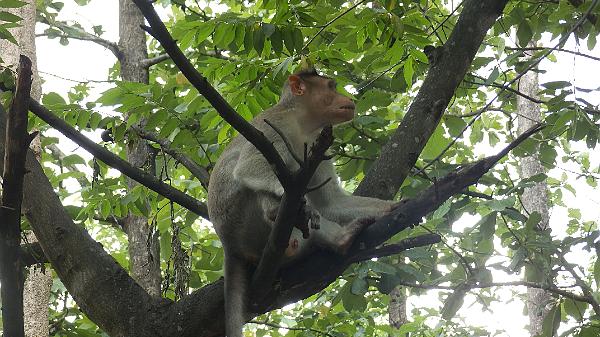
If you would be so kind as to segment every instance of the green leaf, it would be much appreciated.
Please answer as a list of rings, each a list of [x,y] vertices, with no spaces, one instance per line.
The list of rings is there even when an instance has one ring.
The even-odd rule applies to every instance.
[[[254,48],[260,56],[264,48],[265,42],[265,36],[261,30],[255,30],[253,34],[253,44]]]
[[[27,3],[19,0],[1,0],[0,3],[0,8],[18,8],[23,6]]]
[[[357,277],[353,280],[351,288],[351,293],[355,295],[363,295],[367,292],[368,288],[368,284],[364,277]]]
[[[582,321],[584,317],[585,312],[589,306],[589,304],[585,302],[580,302],[569,298],[565,298],[563,303],[563,307],[567,315],[572,317],[578,321]]]
[[[556,331],[557,331],[561,321],[561,308],[560,304],[557,304],[548,312],[542,324],[542,334],[538,337],[551,337],[556,336]]]
[[[294,45],[297,52],[301,52],[303,47],[304,41],[303,35],[300,29],[296,28],[294,28],[292,32],[293,40]]]
[[[62,105],[66,104],[66,101],[59,94],[54,92],[50,92],[50,93],[45,94],[42,99],[42,103],[49,106],[56,105]]]
[[[0,27],[0,39],[8,40],[10,42],[16,45],[19,45],[14,37],[6,28]]]
[[[595,263],[594,261],[593,276],[596,283],[596,287],[599,288],[600,288],[600,259],[596,259]]]
[[[517,31],[518,45],[522,47],[526,47],[531,40],[533,36],[533,32],[530,25],[529,25],[528,21],[524,20],[519,24]]]
[[[0,20],[6,21],[9,22],[14,22],[12,23],[18,22],[23,19],[18,16],[8,12],[0,11]]]
[[[441,313],[442,319],[449,320],[453,318],[464,303],[464,298],[466,294],[466,289],[463,287],[458,287],[445,301]]]
[[[405,81],[409,88],[412,84],[413,77],[414,73],[413,64],[413,60],[410,56],[404,64],[403,69],[403,73]]]

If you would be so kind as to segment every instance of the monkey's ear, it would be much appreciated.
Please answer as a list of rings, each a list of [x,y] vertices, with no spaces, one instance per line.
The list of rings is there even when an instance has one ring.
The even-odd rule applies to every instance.
[[[304,82],[299,76],[295,75],[290,75],[288,78],[289,85],[291,93],[296,96],[302,96],[305,92],[306,88],[306,84]]]

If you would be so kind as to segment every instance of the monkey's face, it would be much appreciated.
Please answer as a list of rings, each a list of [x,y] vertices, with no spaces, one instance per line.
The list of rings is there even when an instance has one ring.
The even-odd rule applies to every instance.
[[[335,80],[330,78],[318,76],[312,76],[304,79],[300,79],[298,83],[293,83],[290,77],[290,87],[295,96],[302,101],[302,104],[311,115],[314,120],[318,121],[324,126],[329,124],[333,125],[352,120],[354,116],[355,108],[355,104],[350,98],[343,95],[337,91],[337,84]]]

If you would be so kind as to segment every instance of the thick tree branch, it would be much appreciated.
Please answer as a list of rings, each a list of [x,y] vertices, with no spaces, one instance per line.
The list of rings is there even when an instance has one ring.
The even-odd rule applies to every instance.
[[[359,195],[371,196],[386,199],[393,197],[416,162],[419,155],[438,124],[444,111],[458,86],[463,79],[487,31],[494,23],[505,7],[507,0],[491,0],[487,1],[473,0],[464,1],[462,12],[451,35],[445,44],[438,49],[439,57],[431,64],[427,75],[418,93],[398,128],[383,148],[380,156],[375,162],[355,193]]]
[[[208,214],[206,205],[186,194],[164,183],[151,174],[145,172],[133,166],[129,163],[86,137],[74,128],[53,114],[46,108],[36,101],[32,99],[30,101],[30,110],[40,118],[100,160],[124,174],[166,198],[175,202],[204,218],[208,218]]]
[[[5,145],[2,190],[2,196],[0,210],[0,274],[2,306],[3,330],[6,336],[24,337],[23,296],[23,266],[19,258],[21,231],[21,210],[23,195],[23,185],[26,155],[29,145],[33,138],[27,131],[28,115],[28,105],[32,82],[31,60],[22,54],[19,61],[18,77],[15,94],[6,120]]]
[[[237,113],[231,106],[193,66],[183,53],[178,47],[175,40],[171,37],[164,24],[156,12],[153,7],[153,2],[148,0],[132,0],[138,7],[143,14],[151,27],[142,27],[159,42],[183,74],[188,80],[209,103],[215,108],[219,115],[258,149],[272,166],[276,175],[283,184],[290,179],[291,174],[287,168],[283,160],[269,139],[260,131],[255,128]]]
[[[199,165],[182,153],[177,150],[172,148],[170,141],[161,138],[155,133],[143,129],[137,126],[132,126],[133,130],[142,138],[156,143],[160,145],[161,149],[183,165],[185,167],[199,180],[205,189],[207,190],[209,181],[210,175],[206,169]]]
[[[31,150],[27,153],[26,172],[23,187],[23,212],[30,222],[44,253],[73,297],[90,318],[111,335],[116,336],[151,336],[137,333],[139,326],[144,326],[155,314],[158,308],[166,304],[151,298],[101,246],[91,238],[84,228],[74,223],[65,209]],[[0,134],[6,131],[5,114],[0,104]],[[5,140],[3,136],[0,140],[0,154],[5,153]],[[0,166],[4,164],[4,157],[0,155]]]

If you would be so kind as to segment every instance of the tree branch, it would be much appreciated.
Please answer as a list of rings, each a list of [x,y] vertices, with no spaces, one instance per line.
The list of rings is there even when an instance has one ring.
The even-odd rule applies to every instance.
[[[536,288],[541,289],[581,302],[591,303],[593,299],[564,290],[553,285],[549,285],[526,281],[510,281],[508,282],[490,282],[470,284],[461,284],[462,287],[466,287],[468,289],[466,290],[496,287],[505,287],[524,286],[530,288]],[[436,284],[431,285],[414,283],[402,281],[399,281],[399,285],[405,286],[410,288],[429,289],[456,290],[457,286],[447,286]]]
[[[432,63],[422,86],[398,128],[383,148],[380,155],[354,193],[358,195],[378,197],[384,199],[393,197],[416,162],[419,155],[438,124],[457,87],[463,79],[472,61],[488,30],[494,23],[505,7],[507,0],[492,0],[488,1],[468,0],[463,3],[463,9],[452,33],[446,43],[439,49],[439,57]]]
[[[51,27],[55,27],[59,29],[64,35],[62,37],[80,40],[93,42],[101,46],[106,48],[111,51],[116,58],[120,60],[122,56],[122,52],[120,50],[117,43],[104,39],[100,37],[87,32],[80,28],[62,21],[55,21],[51,23],[47,20],[41,20],[47,24]],[[50,37],[50,35],[46,33],[41,34],[36,34],[36,36],[46,36]]]
[[[144,68],[148,68],[152,66],[167,60],[170,58],[168,54],[162,54],[155,57],[142,60],[141,62],[141,66]]]
[[[208,214],[206,205],[186,194],[164,183],[151,174],[145,172],[133,166],[128,162],[89,139],[61,119],[56,116],[46,108],[35,100],[30,99],[30,110],[41,119],[57,130],[100,160],[119,171],[123,174],[140,183],[164,197],[173,201],[204,218],[208,218]]]
[[[28,105],[32,82],[31,60],[22,54],[19,61],[18,77],[15,94],[7,118],[7,126],[5,134],[6,148],[4,155],[4,160],[1,203],[0,210],[0,274],[2,306],[2,312],[4,332],[7,336],[24,337],[23,296],[23,266],[20,262],[21,209],[23,197],[23,185],[27,150],[33,138],[27,131],[28,117]]]
[[[282,184],[289,180],[291,174],[287,168],[283,160],[269,139],[260,131],[255,128],[237,113],[229,104],[195,68],[178,47],[175,40],[171,37],[164,24],[156,12],[153,7],[153,2],[148,0],[133,0],[143,14],[151,27],[142,27],[159,42],[183,74],[188,80],[209,103],[215,108],[219,115],[258,149],[272,166],[275,173]]]
[[[210,175],[207,170],[179,151],[171,147],[171,142],[165,139],[160,138],[156,133],[147,131],[137,126],[132,126],[132,129],[142,138],[159,144],[163,151],[171,156],[189,170],[201,183],[206,190],[208,187]]]
[[[579,52],[566,49],[562,48],[554,48],[555,51],[563,52],[591,59],[596,61],[600,61],[600,58],[590,55]],[[506,47],[507,50],[528,51],[541,51],[551,49],[550,47]]]

